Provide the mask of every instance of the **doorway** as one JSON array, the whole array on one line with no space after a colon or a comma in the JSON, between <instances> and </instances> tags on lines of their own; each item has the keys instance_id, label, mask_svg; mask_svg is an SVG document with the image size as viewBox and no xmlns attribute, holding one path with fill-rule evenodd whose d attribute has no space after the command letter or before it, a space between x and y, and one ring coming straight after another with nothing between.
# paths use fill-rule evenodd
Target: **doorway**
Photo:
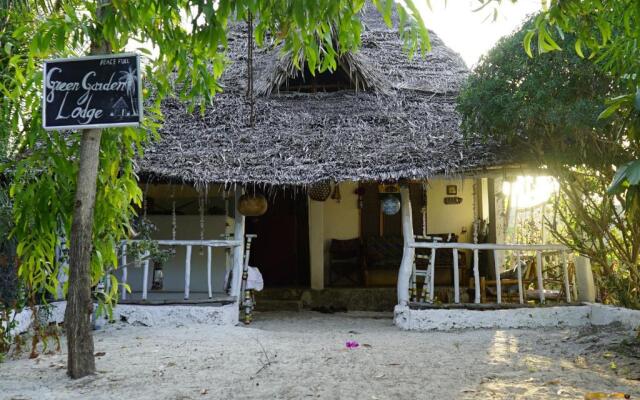
<instances>
[{"instance_id":1,"label":"doorway","mask_svg":"<svg viewBox=\"0 0 640 400\"><path fill-rule=\"evenodd\" d=\"M268 211L260 217L246 217L246 233L258 235L252 243L250 259L250 265L259 268L263 276L266 288L281 287L310 287L308 223L307 197L303 194L289 190L273 189L268 196Z\"/></svg>"}]
</instances>

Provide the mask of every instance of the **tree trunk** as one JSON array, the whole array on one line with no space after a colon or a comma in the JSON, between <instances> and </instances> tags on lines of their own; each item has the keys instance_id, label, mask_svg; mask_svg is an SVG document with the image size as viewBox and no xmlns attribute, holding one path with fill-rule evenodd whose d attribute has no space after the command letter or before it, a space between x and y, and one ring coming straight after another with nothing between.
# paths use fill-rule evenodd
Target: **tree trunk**
<instances>
[{"instance_id":1,"label":"tree trunk","mask_svg":"<svg viewBox=\"0 0 640 400\"><path fill-rule=\"evenodd\" d=\"M79 166L70 239L69 270L67 304L65 312L65 329L67 334L68 348L68 360L67 373L73 380L95 373L94 345L92 334L91 317L93 310L93 302L91 296L91 273L90 268L92 249L93 219L95 204L100 145L102 129L87 129L82 132ZM92 43L90 54L102 54L110 52L109 43L103 40L97 40ZM101 16L105 0L98 0L99 7L97 15Z\"/></svg>"},{"instance_id":2,"label":"tree trunk","mask_svg":"<svg viewBox=\"0 0 640 400\"><path fill-rule=\"evenodd\" d=\"M80 161L74 205L73 223L71 228L70 247L69 281L67 304L65 315L65 328L68 340L68 375L74 379L95 373L94 346L91 330L91 318L93 307L91 296L91 282L90 265L92 249L93 214L95 205L96 189L101 133L101 129L89 129L83 131L81 144Z\"/></svg>"}]
</instances>

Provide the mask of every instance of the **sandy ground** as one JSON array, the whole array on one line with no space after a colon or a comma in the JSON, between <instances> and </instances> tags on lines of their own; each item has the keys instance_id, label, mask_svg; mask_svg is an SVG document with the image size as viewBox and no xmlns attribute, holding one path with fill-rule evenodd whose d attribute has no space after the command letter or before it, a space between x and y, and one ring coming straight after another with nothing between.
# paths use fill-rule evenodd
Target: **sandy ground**
<instances>
[{"instance_id":1,"label":"sandy ground","mask_svg":"<svg viewBox=\"0 0 640 400\"><path fill-rule=\"evenodd\" d=\"M585 391L628 392L634 398L640 398L640 353L630 333L615 327L581 330L474 330L447 332L403 332L394 327L389 314L324 314L305 312L301 313L259 313L251 327L171 326L164 329L116 324L95 333L96 352L105 353L97 358L98 374L72 382L65 375L66 353L48 354L31 361L24 356L0 364L0 399L292 399L311 398L334 399L518 399L583 398ZM344 343L353 339L361 345L355 349L347 349Z\"/></svg>"}]
</instances>

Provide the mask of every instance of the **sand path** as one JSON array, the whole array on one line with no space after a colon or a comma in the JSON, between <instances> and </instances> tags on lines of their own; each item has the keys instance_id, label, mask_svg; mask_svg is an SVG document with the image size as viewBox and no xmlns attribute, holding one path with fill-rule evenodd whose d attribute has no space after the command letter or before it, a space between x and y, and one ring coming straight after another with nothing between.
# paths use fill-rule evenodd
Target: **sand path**
<instances>
[{"instance_id":1,"label":"sand path","mask_svg":"<svg viewBox=\"0 0 640 400\"><path fill-rule=\"evenodd\" d=\"M391 315L354 313L328 315L311 312L298 313L261 313L250 327L213 327L204 325L157 327L130 326L119 322L95 333L96 351L105 353L97 359L98 374L72 382L65 375L66 353L49 354L32 361L23 357L0 364L0 399L305 399L516 399L583 398L585 391L630 392L635 399L640 394L640 361L633 348L619 344L633 339L630 333L611 327L595 330L474 330L447 332L403 332L392 326ZM361 346L351 350L344 348L347 340L356 340Z\"/></svg>"}]
</instances>

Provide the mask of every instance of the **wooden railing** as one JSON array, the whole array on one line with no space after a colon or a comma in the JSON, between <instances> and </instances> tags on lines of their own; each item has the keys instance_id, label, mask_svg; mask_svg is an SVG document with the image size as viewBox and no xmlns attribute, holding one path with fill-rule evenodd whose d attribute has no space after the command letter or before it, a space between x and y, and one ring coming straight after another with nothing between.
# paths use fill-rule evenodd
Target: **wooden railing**
<instances>
[{"instance_id":1,"label":"wooden railing","mask_svg":"<svg viewBox=\"0 0 640 400\"><path fill-rule=\"evenodd\" d=\"M210 300L213 296L212 283L212 248L223 248L234 249L242 246L244 242L237 240L157 240L156 243L160 246L186 246L184 286L184 299L188 301L190 294L192 246L201 246L207 248L207 274L208 296ZM128 271L127 262L127 245L136 242L136 240L132 240L121 243L121 252L122 278L121 299L126 301L127 295L126 287ZM148 294L149 272L149 259L148 254L142 254L140 258L143 266L142 300L146 300ZM242 270L242 261L237 262L234 258L233 267L233 273L234 277L241 274ZM231 294L238 297L238 294L233 285ZM238 256L234 252L234 257Z\"/></svg>"},{"instance_id":2,"label":"wooden railing","mask_svg":"<svg viewBox=\"0 0 640 400\"><path fill-rule=\"evenodd\" d=\"M434 301L434 282L436 253L438 249L453 249L453 264L454 302L460 303L459 257L458 250L471 250L473 254L473 269L475 294L474 303L481 303L479 267L479 251L494 251L497 297L497 303L502 303L501 279L500 281L501 268L499 257L495 257L498 251L515 251L518 258L522 252L534 252L536 256L536 268L538 295L541 303L545 303L544 282L542 267L542 255L546 252L559 252L562 256L563 283L567 302L571 301L569 281L567 256L570 251L563 245L490 244L452 243L431 241L423 242L416 242L413 229L412 209L408 185L400 185L402 230L404 241L402 262L399 269L397 287L398 305L408 305L410 300L410 290L413 267L416 260L416 249L432 249L429 258L429 301ZM517 265L518 287L520 303L524 303L525 298L522 283L522 275L521 264L518 259Z\"/></svg>"},{"instance_id":3,"label":"wooden railing","mask_svg":"<svg viewBox=\"0 0 640 400\"><path fill-rule=\"evenodd\" d=\"M420 242L413 241L406 244L415 254L415 249L431 249L428 259L429 264L427 276L429 281L423 284L428 285L429 301L434 301L434 285L436 253L438 249L452 249L453 255L453 271L454 303L460 303L459 254L459 250L471 250L473 254L473 274L475 294L474 303L481 303L481 288L479 270L479 251L492 251L494 255L494 263L496 291L496 301L499 305L502 301L502 292L500 275L502 274L500 259L498 251L511 251L516 253L517 260L516 262L519 302L524 304L525 298L522 276L522 265L520 258L522 253L535 253L535 259L538 296L541 303L545 302L544 280L543 273L543 254L551 252L562 255L562 277L567 302L571 302L571 296L568 269L568 256L569 250L566 246L551 244L542 245L528 244L487 244L453 243L432 241ZM411 279L411 275L404 274L401 279Z\"/></svg>"}]
</instances>

